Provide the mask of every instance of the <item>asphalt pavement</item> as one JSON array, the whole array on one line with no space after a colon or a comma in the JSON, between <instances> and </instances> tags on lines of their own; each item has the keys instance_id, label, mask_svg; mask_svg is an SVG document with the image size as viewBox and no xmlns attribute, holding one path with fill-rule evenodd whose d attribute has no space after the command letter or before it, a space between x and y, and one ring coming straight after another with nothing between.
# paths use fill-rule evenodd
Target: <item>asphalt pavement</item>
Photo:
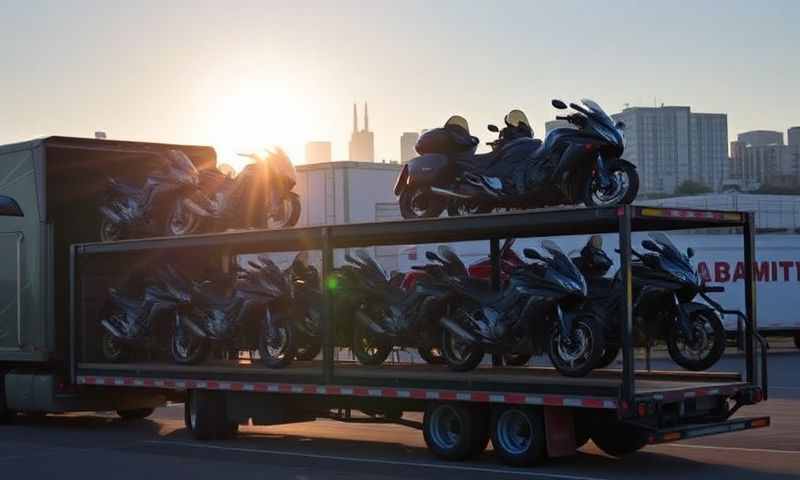
<instances>
[{"instance_id":1,"label":"asphalt pavement","mask_svg":"<svg viewBox=\"0 0 800 480\"><path fill-rule=\"evenodd\" d=\"M115 479L180 478L205 479L258 478L306 480L317 479L377 479L434 478L438 480L487 478L578 479L680 478L685 479L799 479L800 473L800 353L788 351L773 355L770 360L771 392L768 402L742 409L742 416L771 415L772 427L670 444L647 447L640 452L621 459L607 457L590 443L575 456L551 460L538 468L514 469L498 465L490 448L476 462L450 463L437 460L428 453L419 431L396 425L345 424L328 420L271 427L242 427L241 434L234 440L204 443L192 440L184 428L182 404L161 408L148 420L126 422L109 413L32 416L19 415L13 425L0 427L0 470L5 478L46 479L59 478L111 478ZM733 368L742 362L734 354L722 361L719 369Z\"/></svg>"}]
</instances>

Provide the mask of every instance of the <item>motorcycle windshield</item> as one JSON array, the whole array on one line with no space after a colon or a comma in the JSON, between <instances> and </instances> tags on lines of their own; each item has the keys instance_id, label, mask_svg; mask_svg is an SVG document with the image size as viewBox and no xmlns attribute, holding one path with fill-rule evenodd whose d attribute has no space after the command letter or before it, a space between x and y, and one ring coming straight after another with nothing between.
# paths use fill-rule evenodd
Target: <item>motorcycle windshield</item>
<instances>
[{"instance_id":1,"label":"motorcycle windshield","mask_svg":"<svg viewBox=\"0 0 800 480\"><path fill-rule=\"evenodd\" d=\"M454 251L449 246L440 245L437 249L439 257L441 257L447 264L447 270L450 275L460 277L467 277L467 269L465 265Z\"/></svg>"},{"instance_id":2,"label":"motorcycle windshield","mask_svg":"<svg viewBox=\"0 0 800 480\"><path fill-rule=\"evenodd\" d=\"M273 171L279 175L288 178L292 183L296 183L296 171L294 166L284 151L280 149L278 149L270 154L267 159Z\"/></svg>"},{"instance_id":3,"label":"motorcycle windshield","mask_svg":"<svg viewBox=\"0 0 800 480\"><path fill-rule=\"evenodd\" d=\"M267 295L271 297L275 298L288 291L288 283L283 273L277 265L271 260L261 260L262 266L255 274L259 277L261 285Z\"/></svg>"},{"instance_id":4,"label":"motorcycle windshield","mask_svg":"<svg viewBox=\"0 0 800 480\"><path fill-rule=\"evenodd\" d=\"M551 255L550 264L557 272L575 282L585 291L585 280L578 268L555 242L548 240L542 240L541 247Z\"/></svg>"},{"instance_id":5,"label":"motorcycle windshield","mask_svg":"<svg viewBox=\"0 0 800 480\"><path fill-rule=\"evenodd\" d=\"M385 271L381 265L376 262L366 250L358 249L355 253L356 258L364 264L364 271L369 274L380 280L385 280L388 278Z\"/></svg>"},{"instance_id":6,"label":"motorcycle windshield","mask_svg":"<svg viewBox=\"0 0 800 480\"><path fill-rule=\"evenodd\" d=\"M693 268L688 257L677 248L668 236L662 232L651 232L648 236L662 248L661 256L670 261L675 263L689 271L693 271Z\"/></svg>"},{"instance_id":7,"label":"motorcycle windshield","mask_svg":"<svg viewBox=\"0 0 800 480\"><path fill-rule=\"evenodd\" d=\"M170 164L172 169L185 175L191 177L195 177L199 175L198 171L191 159L183 152L179 150L172 150L169 152Z\"/></svg>"},{"instance_id":8,"label":"motorcycle windshield","mask_svg":"<svg viewBox=\"0 0 800 480\"><path fill-rule=\"evenodd\" d=\"M585 106L596 120L610 127L615 128L615 122L606 113L599 104L594 101L590 99L582 99L581 102Z\"/></svg>"}]
</instances>

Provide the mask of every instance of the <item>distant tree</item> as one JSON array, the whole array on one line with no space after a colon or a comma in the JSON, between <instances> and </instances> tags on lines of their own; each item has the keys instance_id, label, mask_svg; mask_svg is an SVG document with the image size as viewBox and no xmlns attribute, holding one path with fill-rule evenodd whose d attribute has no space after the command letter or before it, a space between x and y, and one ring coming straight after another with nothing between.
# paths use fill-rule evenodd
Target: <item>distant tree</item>
<instances>
[{"instance_id":1,"label":"distant tree","mask_svg":"<svg viewBox=\"0 0 800 480\"><path fill-rule=\"evenodd\" d=\"M753 193L765 194L782 195L800 195L800 185L779 185L763 184L758 189L753 191Z\"/></svg>"},{"instance_id":2,"label":"distant tree","mask_svg":"<svg viewBox=\"0 0 800 480\"><path fill-rule=\"evenodd\" d=\"M694 195L698 195L707 193L711 193L713 190L709 187L701 182L690 180L686 180L676 188L674 194L684 196Z\"/></svg>"}]
</instances>

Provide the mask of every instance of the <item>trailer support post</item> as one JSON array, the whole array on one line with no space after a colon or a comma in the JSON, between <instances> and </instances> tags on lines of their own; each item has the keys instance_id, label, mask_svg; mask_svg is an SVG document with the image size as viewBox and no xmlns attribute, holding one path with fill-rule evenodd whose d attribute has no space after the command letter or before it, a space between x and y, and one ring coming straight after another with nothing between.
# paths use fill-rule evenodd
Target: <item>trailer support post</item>
<instances>
[{"instance_id":1,"label":"trailer support post","mask_svg":"<svg viewBox=\"0 0 800 480\"><path fill-rule=\"evenodd\" d=\"M333 270L334 265L333 258L333 249L331 245L330 232L330 228L327 227L322 229L322 276L323 280L322 291L323 307L322 311L323 357L323 375L324 383L333 383L334 367L335 331L334 321L335 317L333 295L329 283Z\"/></svg>"},{"instance_id":2,"label":"trailer support post","mask_svg":"<svg viewBox=\"0 0 800 480\"><path fill-rule=\"evenodd\" d=\"M501 281L500 250L499 239L493 237L490 241L490 252L491 274L490 278L492 290L499 291L501 287ZM502 355L496 354L492 354L492 363L493 367L503 367L503 359Z\"/></svg>"},{"instance_id":3,"label":"trailer support post","mask_svg":"<svg viewBox=\"0 0 800 480\"><path fill-rule=\"evenodd\" d=\"M745 330L746 378L747 382L752 384L755 383L756 368L755 341L756 324L757 320L756 315L756 297L755 274L754 269L756 264L755 251L755 228L754 213L750 212L745 214L745 219L743 231L744 249L745 277L745 304L746 314L748 321L745 326Z\"/></svg>"},{"instance_id":4,"label":"trailer support post","mask_svg":"<svg viewBox=\"0 0 800 480\"><path fill-rule=\"evenodd\" d=\"M634 356L632 340L632 284L631 261L631 224L632 208L629 204L619 208L619 240L621 263L621 276L624 288L621 331L623 355L623 381L621 391L622 400L631 408L635 393L634 376Z\"/></svg>"}]
</instances>

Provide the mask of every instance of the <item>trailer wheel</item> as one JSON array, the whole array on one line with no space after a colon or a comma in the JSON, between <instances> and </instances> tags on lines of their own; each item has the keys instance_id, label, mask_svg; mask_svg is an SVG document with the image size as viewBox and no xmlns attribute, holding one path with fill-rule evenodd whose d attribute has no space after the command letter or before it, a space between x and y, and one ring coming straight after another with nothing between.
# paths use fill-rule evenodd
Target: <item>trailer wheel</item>
<instances>
[{"instance_id":1,"label":"trailer wheel","mask_svg":"<svg viewBox=\"0 0 800 480\"><path fill-rule=\"evenodd\" d=\"M543 414L538 410L527 407L503 407L495 409L492 418L492 444L496 454L502 463L513 466L531 466L539 463L546 458L546 442L544 418Z\"/></svg>"},{"instance_id":2,"label":"trailer wheel","mask_svg":"<svg viewBox=\"0 0 800 480\"><path fill-rule=\"evenodd\" d=\"M141 409L121 410L117 410L117 414L121 419L130 421L135 420L140 420L146 418L152 414L156 410L153 408L139 408Z\"/></svg>"},{"instance_id":3,"label":"trailer wheel","mask_svg":"<svg viewBox=\"0 0 800 480\"><path fill-rule=\"evenodd\" d=\"M486 447L488 443L488 427L487 416L484 409L477 407L470 407L454 403L431 403L426 409L423 420L423 434L427 446L434 455L445 460L462 460L479 455Z\"/></svg>"},{"instance_id":4,"label":"trailer wheel","mask_svg":"<svg viewBox=\"0 0 800 480\"><path fill-rule=\"evenodd\" d=\"M14 416L14 412L8 409L7 406L4 388L5 382L5 375L0 373L0 425L10 423Z\"/></svg>"},{"instance_id":5,"label":"trailer wheel","mask_svg":"<svg viewBox=\"0 0 800 480\"><path fill-rule=\"evenodd\" d=\"M633 453L644 447L647 443L647 436L645 432L639 428L626 423L615 421L602 421L597 423L593 426L591 437L596 446L609 455L617 457Z\"/></svg>"},{"instance_id":6,"label":"trailer wheel","mask_svg":"<svg viewBox=\"0 0 800 480\"><path fill-rule=\"evenodd\" d=\"M186 426L196 440L209 440L231 438L238 430L238 423L228 419L224 395L218 392L212 392L201 390L192 390L187 392L184 411Z\"/></svg>"}]
</instances>

